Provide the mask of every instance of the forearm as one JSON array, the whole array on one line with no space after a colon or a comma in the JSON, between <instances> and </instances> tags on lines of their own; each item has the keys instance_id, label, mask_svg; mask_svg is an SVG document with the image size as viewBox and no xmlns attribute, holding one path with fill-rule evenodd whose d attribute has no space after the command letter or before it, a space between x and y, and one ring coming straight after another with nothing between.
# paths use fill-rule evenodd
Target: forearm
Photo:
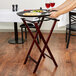
<instances>
[{"instance_id":1,"label":"forearm","mask_svg":"<svg viewBox=\"0 0 76 76\"><path fill-rule=\"evenodd\" d=\"M64 3L54 9L59 10L60 10L68 5L70 0L66 0Z\"/></svg>"},{"instance_id":2,"label":"forearm","mask_svg":"<svg viewBox=\"0 0 76 76\"><path fill-rule=\"evenodd\" d=\"M76 9L76 0L71 0L70 3L72 4L70 4L66 7L56 12L59 16L60 15L68 12L74 9L75 7Z\"/></svg>"}]
</instances>

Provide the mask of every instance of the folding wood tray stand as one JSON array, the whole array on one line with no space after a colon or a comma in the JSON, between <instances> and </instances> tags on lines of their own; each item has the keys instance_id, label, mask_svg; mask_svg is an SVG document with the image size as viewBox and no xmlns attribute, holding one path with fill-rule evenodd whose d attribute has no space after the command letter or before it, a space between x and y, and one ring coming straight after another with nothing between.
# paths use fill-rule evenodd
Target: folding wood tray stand
<instances>
[{"instance_id":1,"label":"folding wood tray stand","mask_svg":"<svg viewBox=\"0 0 76 76\"><path fill-rule=\"evenodd\" d=\"M49 57L51 60L52 58L52 60L56 67L58 67L58 66L54 58L48 45L48 43L53 31L57 21L59 20L55 19L48 18L45 20L45 17L44 16L40 18L42 19L38 22L34 21L36 22L33 22L35 25L37 31L35 37L33 34L27 24L25 19L23 17L22 20L23 21L31 36L33 40L32 44L31 45L27 55L25 59L24 64L26 64L28 59L29 58L36 63L35 69L34 69L33 73L35 73L36 72L40 62L43 56L45 59L45 56ZM43 21L47 21L49 20L54 20L54 22L51 29L49 34L47 40L45 40L43 35L41 31L40 30L40 29L42 25ZM41 53L40 52L40 56L38 60L39 61L34 60L30 55L31 52L34 44L35 42L38 48ZM39 35L43 41L44 45L43 49L41 50L40 46L39 45L36 40L38 33ZM46 48L47 50L49 54L50 55L48 55L44 53L45 51Z\"/></svg>"}]
</instances>

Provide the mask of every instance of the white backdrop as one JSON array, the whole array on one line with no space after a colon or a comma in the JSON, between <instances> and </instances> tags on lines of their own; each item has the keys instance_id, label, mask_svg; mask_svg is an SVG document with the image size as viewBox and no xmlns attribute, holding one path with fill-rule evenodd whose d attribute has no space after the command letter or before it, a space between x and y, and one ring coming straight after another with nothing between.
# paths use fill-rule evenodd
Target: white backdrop
<instances>
[{"instance_id":1,"label":"white backdrop","mask_svg":"<svg viewBox=\"0 0 76 76\"><path fill-rule=\"evenodd\" d=\"M0 0L0 9L11 9L11 5L14 4L18 4L19 5L19 9L25 9L28 8L26 9L31 8L37 8L41 7L45 8L45 0ZM55 7L59 5L63 2L63 0L52 0L54 1L55 1L56 5L55 3ZM51 1L51 0L50 0L50 1Z\"/></svg>"},{"instance_id":2,"label":"white backdrop","mask_svg":"<svg viewBox=\"0 0 76 76\"><path fill-rule=\"evenodd\" d=\"M24 10L25 9L30 9L41 8L39 7L45 8L45 0L0 0L0 9L11 9L12 11L12 4L18 4L19 8L20 9ZM13 27L13 23L0 23L0 29L12 29ZM50 30L49 26L50 28L51 26L51 23L49 22L45 22L43 23L44 25L42 28L42 30ZM62 0L52 0L54 1L55 1L56 5L55 3L55 7L61 4L62 2ZM65 30L65 26L64 28L59 28L56 26L55 30ZM50 0L50 1L51 1L51 0ZM50 24L50 25L49 25L49 24Z\"/></svg>"}]
</instances>

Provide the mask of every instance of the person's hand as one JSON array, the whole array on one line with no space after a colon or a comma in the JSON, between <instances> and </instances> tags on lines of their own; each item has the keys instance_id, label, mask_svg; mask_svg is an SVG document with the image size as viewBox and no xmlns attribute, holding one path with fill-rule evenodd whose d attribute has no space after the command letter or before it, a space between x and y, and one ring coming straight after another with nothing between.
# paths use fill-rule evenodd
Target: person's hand
<instances>
[{"instance_id":1,"label":"person's hand","mask_svg":"<svg viewBox=\"0 0 76 76\"><path fill-rule=\"evenodd\" d=\"M55 10L55 8L51 8L53 9L50 9L50 13L52 10Z\"/></svg>"},{"instance_id":2,"label":"person's hand","mask_svg":"<svg viewBox=\"0 0 76 76\"><path fill-rule=\"evenodd\" d=\"M59 16L57 12L51 12L51 13L50 17L53 18L57 18Z\"/></svg>"},{"instance_id":3,"label":"person's hand","mask_svg":"<svg viewBox=\"0 0 76 76\"><path fill-rule=\"evenodd\" d=\"M56 8L52 8L51 10L50 8L50 12L52 12L52 10L58 10Z\"/></svg>"}]
</instances>

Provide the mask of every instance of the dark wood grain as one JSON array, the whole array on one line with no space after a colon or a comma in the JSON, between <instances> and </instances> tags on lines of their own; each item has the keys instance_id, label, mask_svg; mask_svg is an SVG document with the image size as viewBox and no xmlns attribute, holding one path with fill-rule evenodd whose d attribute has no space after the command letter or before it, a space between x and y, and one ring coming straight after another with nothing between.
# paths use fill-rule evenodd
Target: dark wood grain
<instances>
[{"instance_id":1,"label":"dark wood grain","mask_svg":"<svg viewBox=\"0 0 76 76\"><path fill-rule=\"evenodd\" d=\"M75 37L71 37L71 41L70 42L69 47L70 48L66 49L65 36L65 34L53 34L48 44L49 47L50 45L50 49L51 49L54 56L58 64L58 68L56 69L53 63L50 59L46 57L47 58L43 59L42 60L36 73L37 74L34 74L32 73L35 67L35 64L29 59L26 65L23 64L25 59L26 54L28 53L29 47L30 45L31 47L32 39L28 32L27 36L28 34L27 39L27 41L23 44L10 44L9 45L8 40L13 37L13 33L0 33L0 76L76 76L76 46L75 48L76 43L76 39ZM37 47L35 46L37 45L34 45L33 50L31 54L31 55L34 59L38 60L38 58L40 54L40 52L39 52ZM43 48L43 45L44 47L42 40L40 43L40 47ZM48 34L49 33L44 33L45 39L47 38ZM21 37L20 33L19 32L19 37Z\"/></svg>"}]
</instances>

